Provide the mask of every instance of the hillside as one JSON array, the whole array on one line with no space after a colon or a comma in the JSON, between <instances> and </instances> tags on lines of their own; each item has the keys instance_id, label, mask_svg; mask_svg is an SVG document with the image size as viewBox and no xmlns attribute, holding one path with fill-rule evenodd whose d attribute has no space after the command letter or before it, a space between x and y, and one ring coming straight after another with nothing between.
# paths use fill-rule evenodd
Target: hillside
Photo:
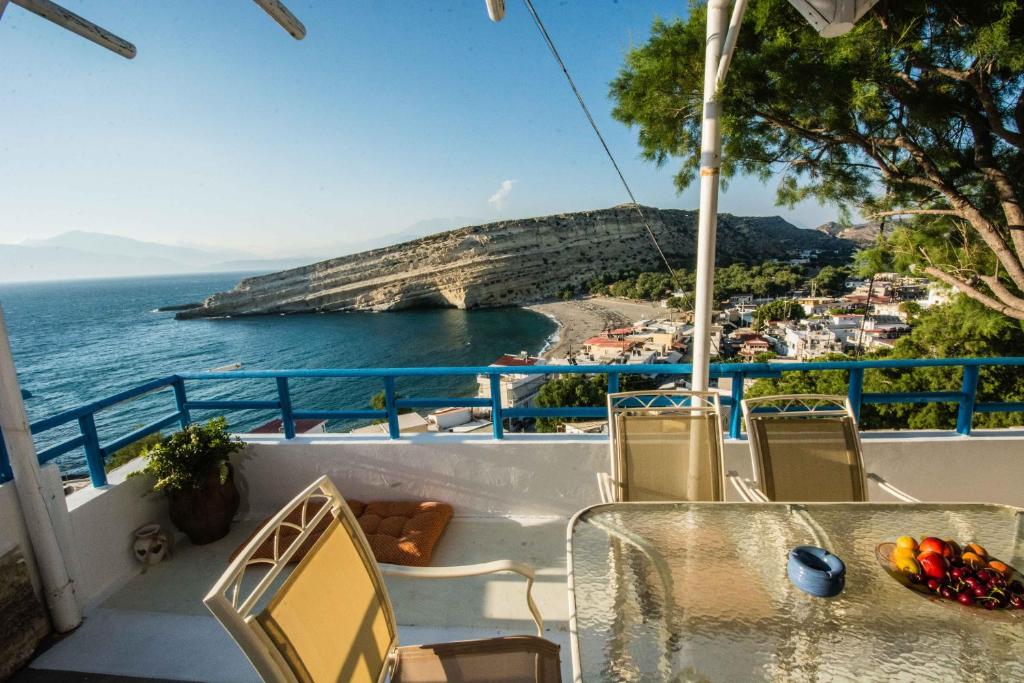
<instances>
[{"instance_id":1,"label":"hillside","mask_svg":"<svg viewBox=\"0 0 1024 683\"><path fill-rule=\"evenodd\" d=\"M865 247L873 245L877 240L881 225L877 222L846 225L835 222L828 222L818 227L817 230L831 236L850 241L858 247ZM885 229L886 234L890 233L896 222L890 220Z\"/></svg>"},{"instance_id":2,"label":"hillside","mask_svg":"<svg viewBox=\"0 0 1024 683\"><path fill-rule=\"evenodd\" d=\"M470 308L515 305L551 298L566 288L579 288L605 273L663 268L634 209L625 205L607 209L499 222L456 229L393 246L244 280L231 291L212 295L201 306L178 313L179 318L337 311L380 311L419 307L447 307ZM853 252L853 244L818 231L800 229L778 217L740 217L722 214L717 243L720 263L759 263L770 258L791 259L802 250L817 249L841 259ZM697 212L645 208L651 227L672 264L691 267L695 259Z\"/></svg>"}]
</instances>

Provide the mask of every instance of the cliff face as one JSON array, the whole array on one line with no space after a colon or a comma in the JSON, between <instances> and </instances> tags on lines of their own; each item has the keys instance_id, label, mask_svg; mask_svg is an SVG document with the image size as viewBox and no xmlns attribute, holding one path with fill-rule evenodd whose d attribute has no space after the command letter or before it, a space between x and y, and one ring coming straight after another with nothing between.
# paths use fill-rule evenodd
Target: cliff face
<instances>
[{"instance_id":1,"label":"cliff face","mask_svg":"<svg viewBox=\"0 0 1024 683\"><path fill-rule=\"evenodd\" d=\"M862 223L849 226L834 222L830 222L819 226L817 230L829 235L848 241L859 247L869 247L876 243L880 231L884 227L879 223ZM884 228L886 235L890 234L898 221L891 221Z\"/></svg>"},{"instance_id":2,"label":"cliff face","mask_svg":"<svg viewBox=\"0 0 1024 683\"><path fill-rule=\"evenodd\" d=\"M568 287L581 287L600 275L634 269L658 270L663 267L634 208L622 206L601 210L506 221L458 229L405 243L244 280L232 290L211 296L200 306L177 313L179 318L337 311L379 311L418 307L478 308L520 304L552 297ZM771 258L792 258L802 249L819 249L846 255L852 252L852 244L821 232L799 229L778 217L746 218L721 214L717 242L719 263L758 263ZM648 220L672 266L692 266L696 245L696 211L645 209Z\"/></svg>"}]
</instances>

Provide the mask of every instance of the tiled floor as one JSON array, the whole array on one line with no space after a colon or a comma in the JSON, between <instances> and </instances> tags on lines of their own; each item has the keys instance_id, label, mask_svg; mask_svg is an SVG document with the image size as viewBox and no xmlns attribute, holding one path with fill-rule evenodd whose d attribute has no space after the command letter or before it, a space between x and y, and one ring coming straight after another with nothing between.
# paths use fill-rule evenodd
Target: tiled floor
<instances>
[{"instance_id":1,"label":"tiled floor","mask_svg":"<svg viewBox=\"0 0 1024 683\"><path fill-rule=\"evenodd\" d=\"M180 545L171 559L139 575L93 610L79 629L34 660L21 683L64 681L132 681L124 678L71 678L75 675L103 675L162 680L224 682L259 681L256 673L237 647L202 604L202 598L226 566L229 555L251 532L256 522L238 523L227 538L207 546ZM388 584L399 625L399 638L403 645L535 632L525 601L525 582L515 574L501 574L484 577L446 580L388 579ZM563 677L570 680L565 552L565 518L455 518L436 548L432 565L458 565L500 559L513 559L533 566L539 574L533 592L545 619L545 636L562 645Z\"/></svg>"}]
</instances>

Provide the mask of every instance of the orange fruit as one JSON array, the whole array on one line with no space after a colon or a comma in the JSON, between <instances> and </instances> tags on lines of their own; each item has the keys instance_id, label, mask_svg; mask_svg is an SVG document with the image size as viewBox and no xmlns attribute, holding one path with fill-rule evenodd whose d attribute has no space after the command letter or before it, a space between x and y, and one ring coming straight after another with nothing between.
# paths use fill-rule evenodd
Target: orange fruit
<instances>
[{"instance_id":1,"label":"orange fruit","mask_svg":"<svg viewBox=\"0 0 1024 683\"><path fill-rule=\"evenodd\" d=\"M895 544L897 549L904 548L908 549L912 551L916 551L918 547L917 541L911 536L904 535L897 539Z\"/></svg>"},{"instance_id":2,"label":"orange fruit","mask_svg":"<svg viewBox=\"0 0 1024 683\"><path fill-rule=\"evenodd\" d=\"M1005 577L1009 575L1010 570L1009 566L1002 562L997 560L990 560L987 565L988 568L995 571L999 573Z\"/></svg>"},{"instance_id":3,"label":"orange fruit","mask_svg":"<svg viewBox=\"0 0 1024 683\"><path fill-rule=\"evenodd\" d=\"M976 543L967 543L964 548L964 552L968 551L984 558L987 558L988 554L985 548Z\"/></svg>"},{"instance_id":4,"label":"orange fruit","mask_svg":"<svg viewBox=\"0 0 1024 683\"><path fill-rule=\"evenodd\" d=\"M891 559L895 562L902 558L906 558L914 560L916 557L915 551L907 547L896 546L891 553Z\"/></svg>"},{"instance_id":5,"label":"orange fruit","mask_svg":"<svg viewBox=\"0 0 1024 683\"><path fill-rule=\"evenodd\" d=\"M973 552L969 551L964 551L961 557L964 564L974 569L978 569L986 565L984 558Z\"/></svg>"}]
</instances>

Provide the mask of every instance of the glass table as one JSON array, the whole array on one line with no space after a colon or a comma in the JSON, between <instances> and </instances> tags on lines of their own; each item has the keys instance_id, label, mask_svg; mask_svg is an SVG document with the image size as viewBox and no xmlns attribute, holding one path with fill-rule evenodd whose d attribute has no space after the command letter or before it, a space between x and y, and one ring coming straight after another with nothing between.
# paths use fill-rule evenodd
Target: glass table
<instances>
[{"instance_id":1,"label":"glass table","mask_svg":"<svg viewBox=\"0 0 1024 683\"><path fill-rule=\"evenodd\" d=\"M980 541L994 557L1024 568L1024 509L984 504L767 503L620 503L595 506L579 513L569 524L570 607L574 673L576 681L725 680L1024 680L1024 611L988 611L935 600L908 590L885 573L875 558L875 546L904 534ZM819 545L839 556L847 564L846 589L834 599L814 598L791 585L786 572L788 550L798 545Z\"/></svg>"}]
</instances>

